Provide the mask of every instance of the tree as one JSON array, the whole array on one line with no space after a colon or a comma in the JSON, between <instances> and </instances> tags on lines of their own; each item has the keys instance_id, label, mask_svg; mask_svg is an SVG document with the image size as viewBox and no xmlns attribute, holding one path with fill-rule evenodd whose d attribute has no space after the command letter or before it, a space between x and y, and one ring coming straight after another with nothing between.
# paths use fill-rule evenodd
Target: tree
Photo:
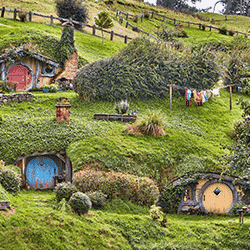
<instances>
[{"instance_id":1,"label":"tree","mask_svg":"<svg viewBox=\"0 0 250 250\"><path fill-rule=\"evenodd\" d=\"M248 1L240 0L223 0L222 2L224 3L225 7L223 11L223 13L229 15L229 14L233 15L237 14L244 15L248 16L248 11L250 7L250 3L249 5Z\"/></svg>"},{"instance_id":2,"label":"tree","mask_svg":"<svg viewBox=\"0 0 250 250\"><path fill-rule=\"evenodd\" d=\"M187 4L188 1L186 0L158 0L156 1L157 5L160 5L164 7L172 10L176 10L186 12L188 11L193 12L197 12L198 10L196 8L192 7ZM200 0L191 0L192 3L196 3L198 1L202 1Z\"/></svg>"},{"instance_id":3,"label":"tree","mask_svg":"<svg viewBox=\"0 0 250 250\"><path fill-rule=\"evenodd\" d=\"M95 19L95 23L98 27L102 28L102 45L103 43L103 28L110 28L114 26L111 18L110 18L108 13L104 11L103 11L99 13L98 13L97 17L93 18Z\"/></svg>"},{"instance_id":4,"label":"tree","mask_svg":"<svg viewBox=\"0 0 250 250\"><path fill-rule=\"evenodd\" d=\"M87 21L88 15L88 10L85 4L84 5L85 1L83 0L55 0L56 5L56 9L58 16L62 18L69 19L71 18L76 21L81 22L83 23ZM81 28L81 25L75 25L75 29L76 27L77 29Z\"/></svg>"}]
</instances>

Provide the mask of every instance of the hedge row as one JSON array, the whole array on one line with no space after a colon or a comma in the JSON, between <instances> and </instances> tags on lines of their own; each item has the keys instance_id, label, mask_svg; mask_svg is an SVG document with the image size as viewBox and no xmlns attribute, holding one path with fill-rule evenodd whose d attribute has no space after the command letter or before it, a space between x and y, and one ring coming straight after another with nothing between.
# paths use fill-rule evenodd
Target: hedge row
<instances>
[{"instance_id":1,"label":"hedge row","mask_svg":"<svg viewBox=\"0 0 250 250\"><path fill-rule=\"evenodd\" d=\"M130 200L140 205L145 205L149 206L155 203L159 195L159 191L156 183L152 180L146 177L140 177L133 175L114 172L104 172L97 170L91 169L83 170L74 174L73 184L75 185L77 189L84 193L88 192L101 191L108 196L107 199L113 199L117 197L126 200Z\"/></svg>"}]
</instances>

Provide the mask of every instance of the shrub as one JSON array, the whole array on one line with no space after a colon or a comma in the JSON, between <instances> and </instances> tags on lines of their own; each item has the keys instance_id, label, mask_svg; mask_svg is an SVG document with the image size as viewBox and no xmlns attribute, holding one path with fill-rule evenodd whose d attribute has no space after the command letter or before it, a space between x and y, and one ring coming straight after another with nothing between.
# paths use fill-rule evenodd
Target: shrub
<instances>
[{"instance_id":1,"label":"shrub","mask_svg":"<svg viewBox=\"0 0 250 250\"><path fill-rule=\"evenodd\" d=\"M86 5L85 5L83 0L55 0L56 5L56 9L58 16L62 18L69 19L71 18L76 21L81 22L83 23L87 21L88 15L88 10ZM77 29L81 28L81 25L75 25L75 29L76 27Z\"/></svg>"},{"instance_id":2,"label":"shrub","mask_svg":"<svg viewBox=\"0 0 250 250\"><path fill-rule=\"evenodd\" d=\"M129 104L126 99L125 102L123 99L121 102L117 103L115 103L115 107L114 107L118 114L125 114L127 111L129 107Z\"/></svg>"},{"instance_id":3,"label":"shrub","mask_svg":"<svg viewBox=\"0 0 250 250\"><path fill-rule=\"evenodd\" d=\"M85 194L81 192L76 192L70 197L69 204L73 210L79 214L83 214L87 213L92 206L92 204L90 198Z\"/></svg>"},{"instance_id":4,"label":"shrub","mask_svg":"<svg viewBox=\"0 0 250 250\"><path fill-rule=\"evenodd\" d=\"M94 192L87 192L86 194L90 199L92 203L92 206L94 209L98 209L105 206L107 202L107 195L106 195L101 191L96 191Z\"/></svg>"},{"instance_id":5,"label":"shrub","mask_svg":"<svg viewBox=\"0 0 250 250\"><path fill-rule=\"evenodd\" d=\"M187 33L182 29L180 28L173 28L173 29L167 26L161 26L161 28L155 33L157 34L159 38L163 39L165 41L173 41L175 37L188 37Z\"/></svg>"},{"instance_id":6,"label":"shrub","mask_svg":"<svg viewBox=\"0 0 250 250\"><path fill-rule=\"evenodd\" d=\"M104 172L92 169L88 169L75 173L74 177L73 182L77 189L85 193L91 191L101 191L106 194L108 199L113 199L117 197L126 200L130 200L140 205L152 205L157 199L159 195L159 191L156 183L152 180L146 177L139 177L134 175L119 173L113 171L109 172Z\"/></svg>"},{"instance_id":7,"label":"shrub","mask_svg":"<svg viewBox=\"0 0 250 250\"><path fill-rule=\"evenodd\" d=\"M144 18L149 19L150 18L150 14L147 12L144 13Z\"/></svg>"},{"instance_id":8,"label":"shrub","mask_svg":"<svg viewBox=\"0 0 250 250\"><path fill-rule=\"evenodd\" d=\"M57 92L58 86L57 84L52 84L50 85L49 86L50 92L55 93Z\"/></svg>"},{"instance_id":9,"label":"shrub","mask_svg":"<svg viewBox=\"0 0 250 250\"><path fill-rule=\"evenodd\" d=\"M0 170L0 184L4 187L6 191L9 191L13 193L17 193L20 189L20 179L19 174L15 171L7 167L1 165Z\"/></svg>"},{"instance_id":10,"label":"shrub","mask_svg":"<svg viewBox=\"0 0 250 250\"><path fill-rule=\"evenodd\" d=\"M219 29L219 33L225 35L227 35L227 29L224 27L220 28Z\"/></svg>"},{"instance_id":11,"label":"shrub","mask_svg":"<svg viewBox=\"0 0 250 250\"><path fill-rule=\"evenodd\" d=\"M170 51L165 48L160 44L152 42L145 38L135 38L117 54L107 60L101 60L85 66L78 71L73 81L74 89L80 99L86 100L91 99L116 101L123 99L141 98L145 99L154 98L164 98L168 97L169 90L168 85L171 84L188 88L203 89L209 89L213 87L214 83L218 81L219 74L217 65L212 53L204 49L185 56L177 57L177 54ZM180 44L173 43L173 46L181 48Z\"/></svg>"},{"instance_id":12,"label":"shrub","mask_svg":"<svg viewBox=\"0 0 250 250\"><path fill-rule=\"evenodd\" d=\"M54 191L56 195L57 200L58 202L62 200L64 198L67 200L65 201L69 201L69 200L72 194L73 194L78 191L77 190L76 188L72 183L68 182L67 183L65 182L61 182L63 183L58 183L55 188Z\"/></svg>"},{"instance_id":13,"label":"shrub","mask_svg":"<svg viewBox=\"0 0 250 250\"><path fill-rule=\"evenodd\" d=\"M0 183L0 200L3 201L9 201L10 199L9 195L2 185Z\"/></svg>"}]
</instances>

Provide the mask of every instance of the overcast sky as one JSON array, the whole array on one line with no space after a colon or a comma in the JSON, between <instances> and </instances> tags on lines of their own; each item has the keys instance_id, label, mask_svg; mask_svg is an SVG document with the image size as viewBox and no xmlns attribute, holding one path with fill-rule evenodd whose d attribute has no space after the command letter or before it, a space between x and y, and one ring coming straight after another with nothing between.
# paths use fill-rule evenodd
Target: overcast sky
<instances>
[{"instance_id":1,"label":"overcast sky","mask_svg":"<svg viewBox=\"0 0 250 250\"><path fill-rule=\"evenodd\" d=\"M214 5L218 0L201 0L201 2L198 2L194 5L193 5L190 0L189 3L190 6L196 6L197 9L204 9L210 7L211 7L213 8L209 11L213 13ZM220 12L223 8L222 4L220 3L219 2L216 6L215 11L215 13L220 13ZM156 4L156 0L145 0L143 1L148 2L152 4Z\"/></svg>"}]
</instances>

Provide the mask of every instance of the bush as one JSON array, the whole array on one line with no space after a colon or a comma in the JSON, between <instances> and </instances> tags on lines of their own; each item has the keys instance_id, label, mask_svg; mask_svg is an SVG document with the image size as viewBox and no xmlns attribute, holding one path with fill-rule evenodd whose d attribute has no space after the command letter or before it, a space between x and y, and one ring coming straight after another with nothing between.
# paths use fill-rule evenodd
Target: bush
<instances>
[{"instance_id":1,"label":"bush","mask_svg":"<svg viewBox=\"0 0 250 250\"><path fill-rule=\"evenodd\" d=\"M96 191L94 192L87 192L86 194L90 199L92 203L92 206L94 209L98 209L105 206L107 202L107 195L106 195L101 191Z\"/></svg>"},{"instance_id":2,"label":"bush","mask_svg":"<svg viewBox=\"0 0 250 250\"><path fill-rule=\"evenodd\" d=\"M188 37L187 33L182 29L180 28L173 28L173 29L167 26L161 26L161 28L155 33L159 36L158 37L165 41L172 41L177 37Z\"/></svg>"},{"instance_id":3,"label":"bush","mask_svg":"<svg viewBox=\"0 0 250 250\"><path fill-rule=\"evenodd\" d=\"M157 199L159 195L159 191L156 183L152 180L146 177L140 177L128 174L118 173L113 171L106 173L108 172L97 171L99 170L88 169L75 173L74 177L73 182L77 189L85 193L91 191L101 191L106 194L108 199L113 199L117 197L126 200L130 200L140 205L144 205L149 206L153 204Z\"/></svg>"},{"instance_id":4,"label":"bush","mask_svg":"<svg viewBox=\"0 0 250 250\"><path fill-rule=\"evenodd\" d=\"M13 193L17 193L20 189L20 179L19 174L15 171L7 167L1 165L0 170L0 183L5 189L5 190Z\"/></svg>"},{"instance_id":5,"label":"bush","mask_svg":"<svg viewBox=\"0 0 250 250\"><path fill-rule=\"evenodd\" d=\"M152 42L145 38L137 38L133 40L117 54L107 60L101 60L85 66L78 71L73 81L74 89L80 99L86 100L91 99L116 101L122 99L141 98L145 99L154 98L164 98L168 97L169 90L168 85L171 84L188 88L203 89L209 89L213 87L214 83L218 81L219 74L217 65L211 52L204 49L186 56L178 57L175 53L163 48L160 44ZM179 44L172 44L180 48Z\"/></svg>"},{"instance_id":6,"label":"bush","mask_svg":"<svg viewBox=\"0 0 250 250\"><path fill-rule=\"evenodd\" d=\"M69 19L71 18L76 21L84 23L87 21L88 15L88 10L86 5L85 5L83 0L55 0L56 5L56 9L58 16L62 18ZM77 29L81 28L81 25L74 25Z\"/></svg>"},{"instance_id":7,"label":"bush","mask_svg":"<svg viewBox=\"0 0 250 250\"><path fill-rule=\"evenodd\" d=\"M225 35L227 35L227 29L224 27L220 28L219 29L219 33Z\"/></svg>"},{"instance_id":8,"label":"bush","mask_svg":"<svg viewBox=\"0 0 250 250\"><path fill-rule=\"evenodd\" d=\"M76 193L77 191L76 187L71 183L69 182L65 183L67 182L61 182L63 183L58 183L55 188L54 191L56 195L57 200L58 202L62 200L64 197L66 201L70 201L69 200L72 194Z\"/></svg>"},{"instance_id":9,"label":"bush","mask_svg":"<svg viewBox=\"0 0 250 250\"><path fill-rule=\"evenodd\" d=\"M78 193L75 193L70 197L69 204L73 210L79 214L83 214L87 213L92 206L92 204L90 198L85 194L81 192L76 192Z\"/></svg>"},{"instance_id":10,"label":"bush","mask_svg":"<svg viewBox=\"0 0 250 250\"><path fill-rule=\"evenodd\" d=\"M52 84L50 85L49 86L50 92L55 93L57 92L58 86L57 84Z\"/></svg>"}]
</instances>

